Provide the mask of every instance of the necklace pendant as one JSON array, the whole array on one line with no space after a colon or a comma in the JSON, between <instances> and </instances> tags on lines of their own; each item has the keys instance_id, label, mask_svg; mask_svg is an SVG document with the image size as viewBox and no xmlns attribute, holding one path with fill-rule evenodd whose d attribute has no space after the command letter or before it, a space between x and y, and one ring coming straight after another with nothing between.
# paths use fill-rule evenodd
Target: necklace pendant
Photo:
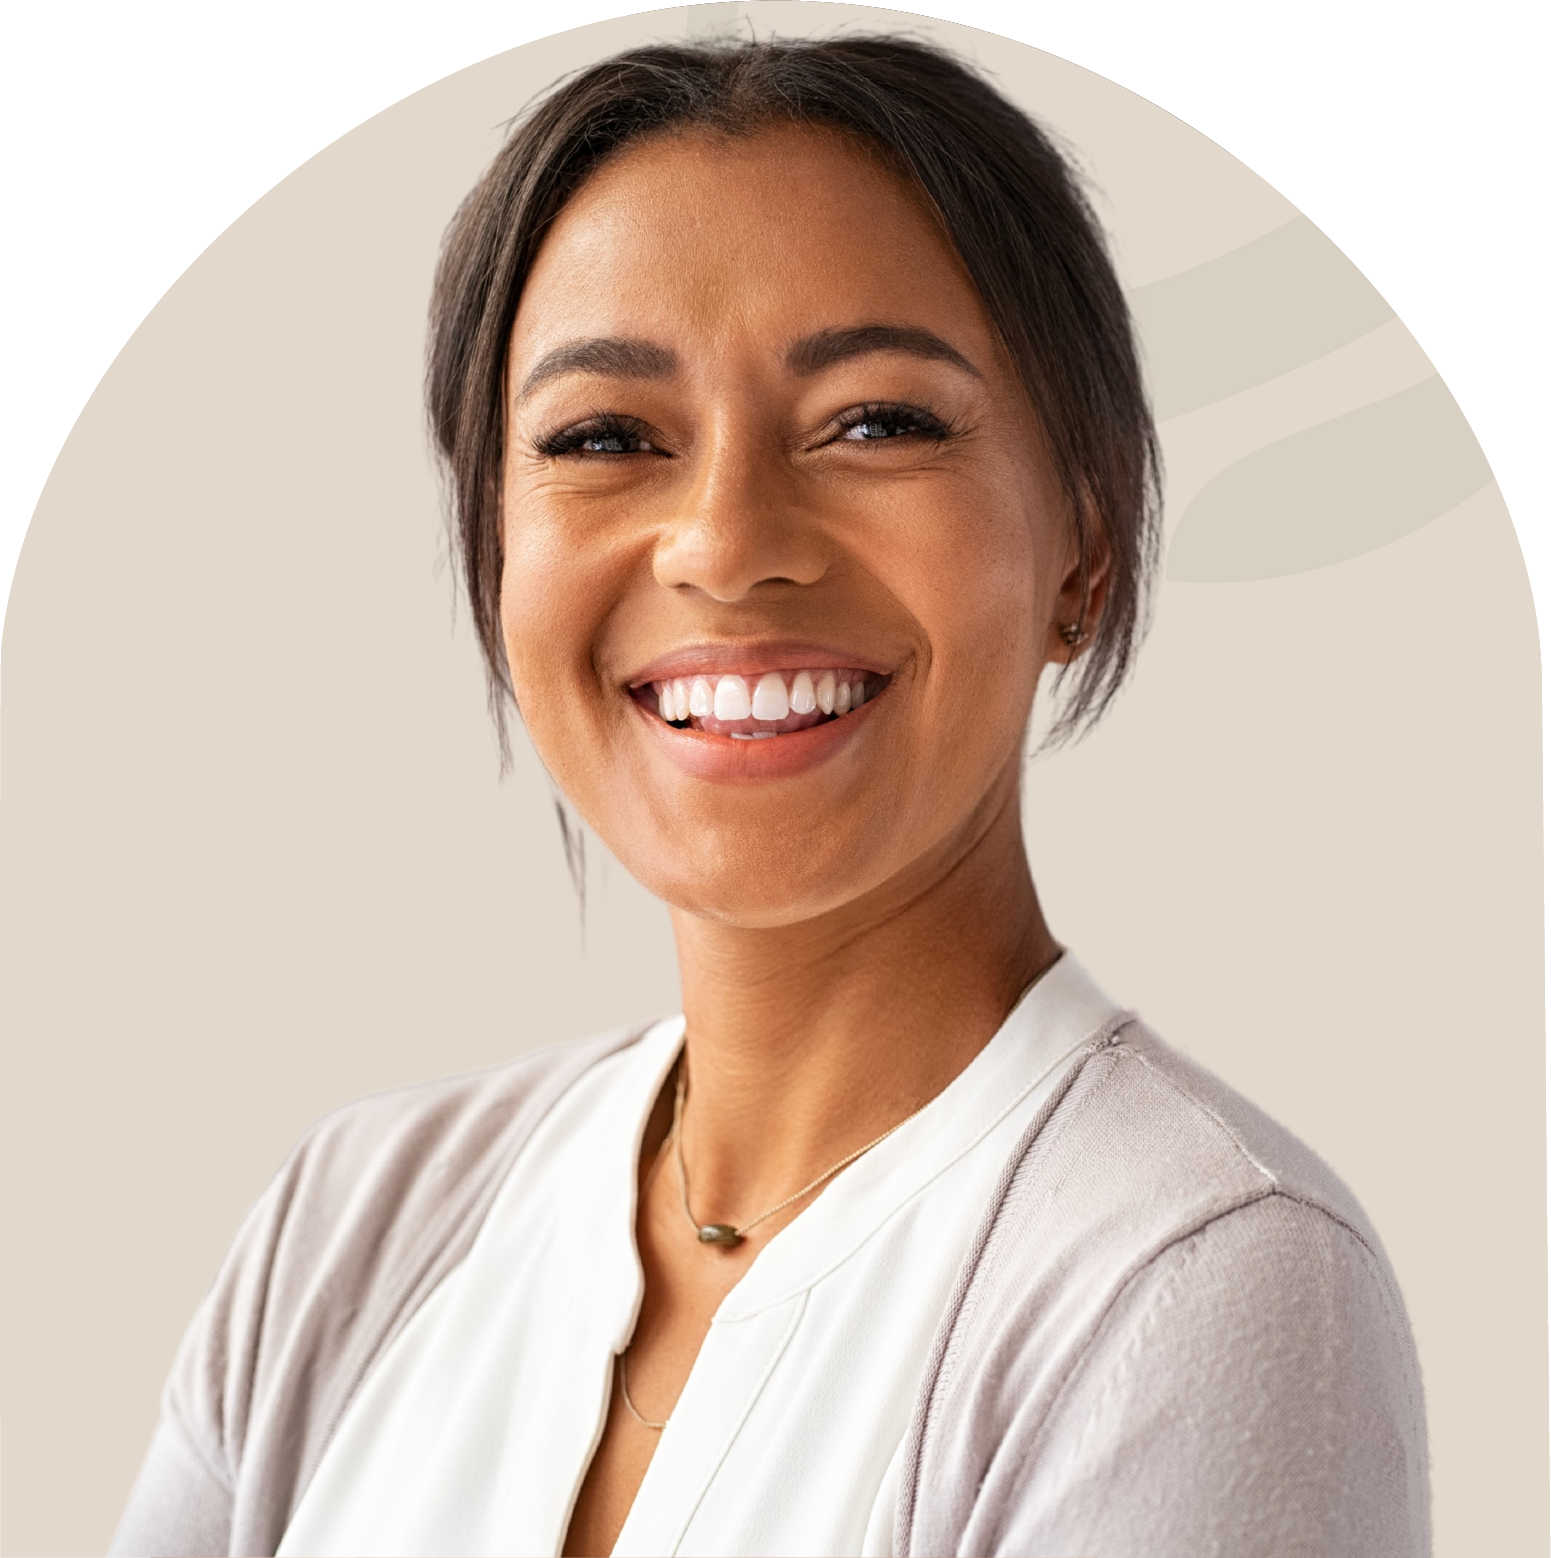
<instances>
[{"instance_id":1,"label":"necklace pendant","mask_svg":"<svg viewBox=\"0 0 1551 1558\"><path fill-rule=\"evenodd\" d=\"M735 1247L743 1242L743 1236L730 1225L720 1224L701 1225L697 1231L699 1242L706 1244L713 1244L727 1248Z\"/></svg>"}]
</instances>

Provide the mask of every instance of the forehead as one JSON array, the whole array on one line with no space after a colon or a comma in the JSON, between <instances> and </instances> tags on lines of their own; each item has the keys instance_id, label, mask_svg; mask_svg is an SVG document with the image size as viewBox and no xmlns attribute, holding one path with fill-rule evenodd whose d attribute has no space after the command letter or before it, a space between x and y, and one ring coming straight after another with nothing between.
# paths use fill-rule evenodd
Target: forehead
<instances>
[{"instance_id":1,"label":"forehead","mask_svg":"<svg viewBox=\"0 0 1551 1558\"><path fill-rule=\"evenodd\" d=\"M919 325L975 346L992 334L974 285L926 201L883 157L838 132L780 124L738 137L697 130L655 137L617 154L586 182L551 225L523 290L511 347L518 360L562 337L607 331L697 333L726 345L743 335L787 339L864 319Z\"/></svg>"}]
</instances>

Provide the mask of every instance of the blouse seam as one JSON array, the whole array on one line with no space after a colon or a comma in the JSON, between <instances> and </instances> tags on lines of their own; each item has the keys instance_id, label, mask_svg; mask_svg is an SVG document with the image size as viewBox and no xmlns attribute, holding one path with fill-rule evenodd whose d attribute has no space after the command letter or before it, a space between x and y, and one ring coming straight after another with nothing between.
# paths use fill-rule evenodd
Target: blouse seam
<instances>
[{"instance_id":1,"label":"blouse seam","mask_svg":"<svg viewBox=\"0 0 1551 1558\"><path fill-rule=\"evenodd\" d=\"M719 1453L703 1478L700 1487L681 1521L668 1550L668 1558L677 1554L717 1475L731 1452L756 1404L762 1396L777 1365L785 1355L807 1306L807 1293L803 1292L795 1296L794 1311L786 1327L779 1344L774 1350L736 1421L728 1433Z\"/></svg>"}]
</instances>

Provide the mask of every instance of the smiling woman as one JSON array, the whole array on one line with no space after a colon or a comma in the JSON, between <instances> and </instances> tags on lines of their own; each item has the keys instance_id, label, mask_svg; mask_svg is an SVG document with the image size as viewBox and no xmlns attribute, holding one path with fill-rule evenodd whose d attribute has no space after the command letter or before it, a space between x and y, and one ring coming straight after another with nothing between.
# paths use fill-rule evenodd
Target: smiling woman
<instances>
[{"instance_id":1,"label":"smiling woman","mask_svg":"<svg viewBox=\"0 0 1551 1558\"><path fill-rule=\"evenodd\" d=\"M117 1552L781 1553L1422 1554L1429 1547L1425 1428L1406 1312L1378 1238L1347 1190L1307 1149L1108 1000L1045 924L1024 847L1018 802L1025 735L1046 668L1055 668L1055 739L1081 734L1114 697L1136 653L1156 542L1158 461L1127 315L1092 212L1044 133L960 63L908 40L860 39L633 50L567 81L523 120L449 232L433 304L429 405L497 718L512 701L558 787L633 874L671 907L684 1014L345 1107L310 1131L250 1217L182 1347Z\"/></svg>"}]
</instances>

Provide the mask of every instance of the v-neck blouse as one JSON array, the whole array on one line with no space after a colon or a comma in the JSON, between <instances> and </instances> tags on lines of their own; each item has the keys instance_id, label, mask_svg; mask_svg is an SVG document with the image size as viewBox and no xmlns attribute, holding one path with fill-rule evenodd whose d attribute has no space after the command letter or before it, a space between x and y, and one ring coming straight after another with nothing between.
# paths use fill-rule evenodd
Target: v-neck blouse
<instances>
[{"instance_id":1,"label":"v-neck blouse","mask_svg":"<svg viewBox=\"0 0 1551 1558\"><path fill-rule=\"evenodd\" d=\"M926 1108L830 1182L804 1211L771 1239L719 1307L615 1545L616 1554L887 1554L892 1548L900 1448L939 1319L1007 1158L1062 1073L1062 1063L1116 1012L1115 1007L1068 952L1030 990L984 1049ZM591 1068L553 1108L514 1162L467 1255L414 1315L356 1393L286 1531L279 1554L557 1554L607 1414L616 1357L631 1341L644 1283L635 1241L636 1165L647 1117L683 1042L683 1019L671 1018Z\"/></svg>"}]
</instances>

